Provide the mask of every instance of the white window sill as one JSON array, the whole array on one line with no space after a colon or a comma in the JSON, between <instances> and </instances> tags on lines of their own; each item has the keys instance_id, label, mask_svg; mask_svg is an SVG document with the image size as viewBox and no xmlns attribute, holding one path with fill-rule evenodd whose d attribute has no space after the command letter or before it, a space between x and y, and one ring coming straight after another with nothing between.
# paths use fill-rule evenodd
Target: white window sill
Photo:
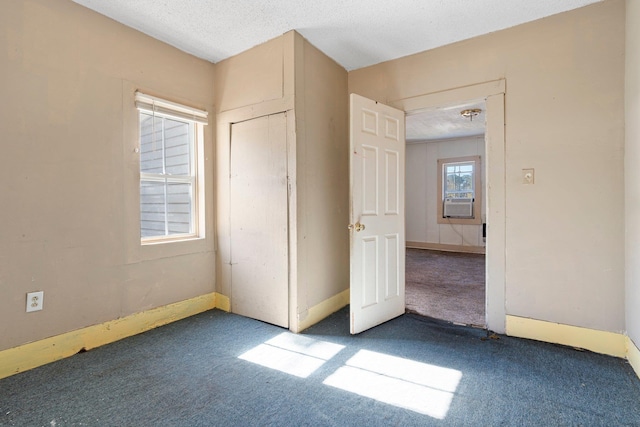
<instances>
[{"instance_id":1,"label":"white window sill","mask_svg":"<svg viewBox=\"0 0 640 427\"><path fill-rule=\"evenodd\" d=\"M155 238L145 239L141 240L141 246L159 245L171 243L185 242L203 240L205 236L199 236L190 235L186 236L180 236L164 238Z\"/></svg>"}]
</instances>

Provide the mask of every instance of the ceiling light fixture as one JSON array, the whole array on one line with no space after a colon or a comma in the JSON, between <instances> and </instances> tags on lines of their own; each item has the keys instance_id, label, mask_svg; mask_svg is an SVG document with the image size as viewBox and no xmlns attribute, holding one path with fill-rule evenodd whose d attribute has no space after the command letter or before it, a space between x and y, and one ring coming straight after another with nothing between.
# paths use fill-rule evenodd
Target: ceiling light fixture
<instances>
[{"instance_id":1,"label":"ceiling light fixture","mask_svg":"<svg viewBox=\"0 0 640 427\"><path fill-rule=\"evenodd\" d=\"M461 116L468 118L469 118L472 122L474 117L479 115L482 111L481 109L475 108L473 109L466 109L460 112Z\"/></svg>"}]
</instances>

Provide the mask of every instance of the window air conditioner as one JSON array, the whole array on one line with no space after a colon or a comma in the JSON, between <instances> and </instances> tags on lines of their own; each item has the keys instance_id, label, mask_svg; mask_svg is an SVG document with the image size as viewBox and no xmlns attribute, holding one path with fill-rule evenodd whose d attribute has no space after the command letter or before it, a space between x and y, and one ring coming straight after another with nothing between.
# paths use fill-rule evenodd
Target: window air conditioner
<instances>
[{"instance_id":1,"label":"window air conditioner","mask_svg":"<svg viewBox=\"0 0 640 427\"><path fill-rule=\"evenodd\" d=\"M473 218L473 199L469 198L448 198L444 200L444 205L443 216L451 218Z\"/></svg>"}]
</instances>

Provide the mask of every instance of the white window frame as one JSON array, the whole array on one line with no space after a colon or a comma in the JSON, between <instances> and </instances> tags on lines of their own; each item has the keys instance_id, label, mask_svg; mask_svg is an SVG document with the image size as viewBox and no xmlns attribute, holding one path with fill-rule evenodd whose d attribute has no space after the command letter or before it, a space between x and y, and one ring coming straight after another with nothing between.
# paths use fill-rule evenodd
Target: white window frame
<instances>
[{"instance_id":1,"label":"white window frame","mask_svg":"<svg viewBox=\"0 0 640 427\"><path fill-rule=\"evenodd\" d=\"M438 208L437 215L437 223L442 224L482 224L481 211L482 198L481 169L481 160L480 156L468 156L455 158L438 159L438 199L437 204ZM470 218L464 218L444 217L445 183L445 175L446 167L453 164L473 164L473 206L472 210L473 216Z\"/></svg>"},{"instance_id":2,"label":"white window frame","mask_svg":"<svg viewBox=\"0 0 640 427\"><path fill-rule=\"evenodd\" d=\"M162 173L146 173L139 170L139 192L142 182L160 182L165 184L165 193L168 183L187 183L191 185L191 229L189 233L173 234L159 236L141 237L141 218L138 219L138 227L141 244L145 245L188 240L203 238L205 234L204 225L205 214L204 209L205 204L204 177L204 127L208 122L208 112L168 101L139 92L135 94L135 103L138 110L138 152L140 152L141 144L141 117L143 113L153 116L175 120L189 124L190 156L191 167L189 175L174 175ZM165 223L167 218L165 208ZM138 198L140 206L140 192Z\"/></svg>"}]
</instances>

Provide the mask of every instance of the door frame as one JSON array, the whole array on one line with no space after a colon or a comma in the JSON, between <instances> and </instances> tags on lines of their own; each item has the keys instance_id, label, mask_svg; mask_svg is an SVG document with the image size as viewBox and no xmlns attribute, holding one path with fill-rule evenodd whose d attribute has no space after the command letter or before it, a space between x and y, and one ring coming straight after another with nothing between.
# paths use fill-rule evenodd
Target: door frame
<instances>
[{"instance_id":1,"label":"door frame","mask_svg":"<svg viewBox=\"0 0 640 427\"><path fill-rule=\"evenodd\" d=\"M500 333L506 333L506 302L505 297L506 275L506 217L505 212L506 200L505 196L506 178L505 166L506 162L505 149L505 93L506 83L504 79L477 84L386 102L391 106L412 113L452 104L484 99L486 104L485 162L486 166L486 181L485 185L487 205L486 210L487 220L485 282L486 289L485 312L487 329Z\"/></svg>"}]
</instances>

